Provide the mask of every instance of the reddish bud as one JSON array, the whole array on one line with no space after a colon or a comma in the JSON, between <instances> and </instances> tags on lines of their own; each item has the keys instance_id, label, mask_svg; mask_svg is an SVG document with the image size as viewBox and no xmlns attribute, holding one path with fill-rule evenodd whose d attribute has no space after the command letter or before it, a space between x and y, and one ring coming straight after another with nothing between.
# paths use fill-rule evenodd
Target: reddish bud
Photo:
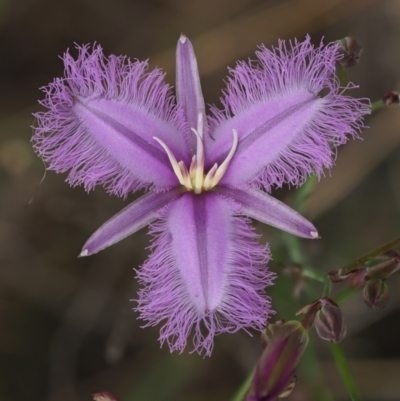
<instances>
[{"instance_id":1,"label":"reddish bud","mask_svg":"<svg viewBox=\"0 0 400 401\"><path fill-rule=\"evenodd\" d=\"M350 36L337 41L340 46L338 52L341 57L338 61L343 67L347 68L355 66L358 64L360 56L361 56L363 49L358 41L354 37Z\"/></svg>"},{"instance_id":2,"label":"reddish bud","mask_svg":"<svg viewBox=\"0 0 400 401\"><path fill-rule=\"evenodd\" d=\"M341 341L344 337L346 333L346 327L344 321L343 316L339 307L333 300L328 297L323 297L305 306L296 313L296 315L301 314L305 314L305 315L301 322L306 329L310 328L314 323L318 335L323 339L328 341L337 342Z\"/></svg>"},{"instance_id":3,"label":"reddish bud","mask_svg":"<svg viewBox=\"0 0 400 401\"><path fill-rule=\"evenodd\" d=\"M332 283L336 283L349 279L349 283L351 287L355 288L359 286L364 283L366 274L364 265L357 267L347 273L343 273L343 269L334 270L328 273L328 277L329 277Z\"/></svg>"},{"instance_id":4,"label":"reddish bud","mask_svg":"<svg viewBox=\"0 0 400 401\"><path fill-rule=\"evenodd\" d=\"M344 274L343 273L343 269L339 269L337 270L329 271L328 276L333 283L335 283L343 281L348 278L351 274L353 272L351 272Z\"/></svg>"},{"instance_id":5,"label":"reddish bud","mask_svg":"<svg viewBox=\"0 0 400 401\"><path fill-rule=\"evenodd\" d=\"M274 325L273 334L262 354L258 362L255 373L253 377L250 390L245 401L276 401L278 397L287 392L293 381L294 371L308 343L308 335L307 331L299 321L290 321L280 325Z\"/></svg>"},{"instance_id":6,"label":"reddish bud","mask_svg":"<svg viewBox=\"0 0 400 401\"><path fill-rule=\"evenodd\" d=\"M336 343L342 341L346 334L346 327L342 313L340 309L337 304L331 301L331 303L327 303L323 305L320 311L316 314L315 321L315 327L318 335L322 339Z\"/></svg>"},{"instance_id":7,"label":"reddish bud","mask_svg":"<svg viewBox=\"0 0 400 401\"><path fill-rule=\"evenodd\" d=\"M93 400L96 401L118 401L116 397L112 394L108 392L104 391L105 392L96 392L92 394Z\"/></svg>"},{"instance_id":8,"label":"reddish bud","mask_svg":"<svg viewBox=\"0 0 400 401\"><path fill-rule=\"evenodd\" d=\"M369 278L376 278L385 279L387 278L400 269L400 258L393 258L386 260L382 261L378 260L377 263L371 266L368 266L366 271Z\"/></svg>"},{"instance_id":9,"label":"reddish bud","mask_svg":"<svg viewBox=\"0 0 400 401\"><path fill-rule=\"evenodd\" d=\"M394 91L390 91L382 97L382 102L387 106L394 104L399 104L399 93Z\"/></svg>"},{"instance_id":10,"label":"reddish bud","mask_svg":"<svg viewBox=\"0 0 400 401\"><path fill-rule=\"evenodd\" d=\"M372 309L382 309L388 304L390 296L389 289L387 285L384 280L377 278L373 278L368 280L364 288L363 293L363 299L366 304Z\"/></svg>"},{"instance_id":11,"label":"reddish bud","mask_svg":"<svg viewBox=\"0 0 400 401\"><path fill-rule=\"evenodd\" d=\"M367 273L366 272L366 268L364 264L363 266L361 266L351 273L349 280L349 283L350 287L354 288L358 288L364 285Z\"/></svg>"},{"instance_id":12,"label":"reddish bud","mask_svg":"<svg viewBox=\"0 0 400 401\"><path fill-rule=\"evenodd\" d=\"M396 258L400 260L400 253L398 251L391 249L378 256L380 257L378 258L387 259L391 259Z\"/></svg>"},{"instance_id":13,"label":"reddish bud","mask_svg":"<svg viewBox=\"0 0 400 401\"><path fill-rule=\"evenodd\" d=\"M314 323L316 313L320 310L321 306L321 300L319 299L307 305L306 305L296 312L296 316L301 314L305 314L305 315L301 321L302 324L308 331Z\"/></svg>"}]
</instances>

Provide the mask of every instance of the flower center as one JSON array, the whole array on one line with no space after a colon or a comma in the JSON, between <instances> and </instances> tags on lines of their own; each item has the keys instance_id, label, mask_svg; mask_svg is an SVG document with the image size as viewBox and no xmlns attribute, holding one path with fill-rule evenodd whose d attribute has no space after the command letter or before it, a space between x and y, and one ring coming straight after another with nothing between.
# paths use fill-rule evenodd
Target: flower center
<instances>
[{"instance_id":1,"label":"flower center","mask_svg":"<svg viewBox=\"0 0 400 401\"><path fill-rule=\"evenodd\" d=\"M196 135L197 141L197 146L196 155L193 156L189 169L188 170L183 161L178 162L174 155L165 143L157 137L153 137L163 148L166 152L176 175L181 185L183 185L187 190L192 191L197 194L211 189L216 186L223 176L229 165L237 148L238 142L238 136L237 131L233 129L233 142L229 153L223 162L219 166L216 162L206 175L204 169L204 164L205 158L203 142L203 119L202 114L199 114L198 119L198 125L197 130L193 128L191 130Z\"/></svg>"}]
</instances>

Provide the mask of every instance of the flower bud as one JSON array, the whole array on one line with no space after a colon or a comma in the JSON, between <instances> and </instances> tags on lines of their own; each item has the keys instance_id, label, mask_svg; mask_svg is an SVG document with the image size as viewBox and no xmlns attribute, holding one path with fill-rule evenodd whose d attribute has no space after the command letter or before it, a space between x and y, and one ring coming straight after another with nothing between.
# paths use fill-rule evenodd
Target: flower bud
<instances>
[{"instance_id":1,"label":"flower bud","mask_svg":"<svg viewBox=\"0 0 400 401\"><path fill-rule=\"evenodd\" d=\"M387 106L394 104L399 104L399 93L394 91L390 91L382 97L382 102Z\"/></svg>"},{"instance_id":2,"label":"flower bud","mask_svg":"<svg viewBox=\"0 0 400 401\"><path fill-rule=\"evenodd\" d=\"M285 324L285 321L282 319L280 319L276 321L275 322L268 325L268 330L270 331L271 335L274 335L277 330Z\"/></svg>"},{"instance_id":3,"label":"flower bud","mask_svg":"<svg viewBox=\"0 0 400 401\"><path fill-rule=\"evenodd\" d=\"M376 264L367 267L367 274L369 278L387 279L387 278L400 269L400 258L392 258L384 261L378 260Z\"/></svg>"},{"instance_id":4,"label":"flower bud","mask_svg":"<svg viewBox=\"0 0 400 401\"><path fill-rule=\"evenodd\" d=\"M387 285L384 280L377 278L373 278L368 280L364 288L363 293L363 299L366 304L372 309L382 309L388 304L390 296L389 289Z\"/></svg>"},{"instance_id":5,"label":"flower bud","mask_svg":"<svg viewBox=\"0 0 400 401\"><path fill-rule=\"evenodd\" d=\"M274 327L274 332L259 360L252 381L250 390L245 401L275 401L279 396L284 395L288 392L293 380L294 370L299 362L308 342L308 333L299 321L290 321Z\"/></svg>"},{"instance_id":6,"label":"flower bud","mask_svg":"<svg viewBox=\"0 0 400 401\"><path fill-rule=\"evenodd\" d=\"M320 310L316 315L314 323L318 335L322 339L336 343L342 341L346 334L346 327L342 313L340 309L337 304L330 300L330 303L324 304Z\"/></svg>"},{"instance_id":7,"label":"flower bud","mask_svg":"<svg viewBox=\"0 0 400 401\"><path fill-rule=\"evenodd\" d=\"M116 397L110 393L105 391L103 392L96 392L92 394L93 400L96 401L118 401Z\"/></svg>"},{"instance_id":8,"label":"flower bud","mask_svg":"<svg viewBox=\"0 0 400 401\"><path fill-rule=\"evenodd\" d=\"M391 259L396 258L400 260L400 253L397 251L393 249L389 249L389 250L383 253L379 256L379 258L384 259Z\"/></svg>"},{"instance_id":9,"label":"flower bud","mask_svg":"<svg viewBox=\"0 0 400 401\"><path fill-rule=\"evenodd\" d=\"M353 36L349 36L337 41L340 46L338 52L341 57L338 61L343 67L347 68L355 66L358 64L360 56L361 56L363 49L357 40Z\"/></svg>"},{"instance_id":10,"label":"flower bud","mask_svg":"<svg viewBox=\"0 0 400 401\"><path fill-rule=\"evenodd\" d=\"M318 311L320 310L321 306L322 299L317 299L317 300L311 303L306 305L296 312L296 316L303 314L305 315L301 321L301 323L307 330L311 328L314 323L315 317Z\"/></svg>"},{"instance_id":11,"label":"flower bud","mask_svg":"<svg viewBox=\"0 0 400 401\"><path fill-rule=\"evenodd\" d=\"M328 276L332 282L333 283L335 283L343 281L348 278L351 274L353 272L349 272L345 274L343 273L343 269L338 269L336 270L330 271L328 274Z\"/></svg>"},{"instance_id":12,"label":"flower bud","mask_svg":"<svg viewBox=\"0 0 400 401\"><path fill-rule=\"evenodd\" d=\"M362 265L352 272L349 279L349 283L350 287L355 288L359 288L363 286L366 280L366 274L367 276L366 270L366 266Z\"/></svg>"},{"instance_id":13,"label":"flower bud","mask_svg":"<svg viewBox=\"0 0 400 401\"><path fill-rule=\"evenodd\" d=\"M348 282L351 287L356 288L365 283L365 278L366 273L365 269L365 265L361 265L348 272L344 273L343 269L339 269L328 272L328 276L332 283L337 283L348 279Z\"/></svg>"}]
</instances>

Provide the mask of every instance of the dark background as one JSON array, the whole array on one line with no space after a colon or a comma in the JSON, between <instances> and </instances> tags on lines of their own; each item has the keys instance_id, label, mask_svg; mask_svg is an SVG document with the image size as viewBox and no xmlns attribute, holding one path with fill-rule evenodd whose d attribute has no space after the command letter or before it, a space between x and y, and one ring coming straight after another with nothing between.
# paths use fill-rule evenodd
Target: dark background
<instances>
[{"instance_id":1,"label":"dark background","mask_svg":"<svg viewBox=\"0 0 400 401\"><path fill-rule=\"evenodd\" d=\"M100 188L87 195L82 188L71 188L64 182L65 176L48 172L40 185L45 169L43 163L32 151L30 141L34 120L31 113L41 109L36 100L42 98L39 88L62 74L63 66L59 56L76 43L100 43L107 54L126 54L133 58L150 59L151 66L163 67L170 83L174 83L174 48L180 33L184 32L192 41L197 55L206 103L218 103L227 67L235 65L235 60L253 57L257 44L275 45L278 39L303 38L308 32L316 44L324 37L327 42L352 34L363 44L364 50L360 65L350 71L351 80L361 86L353 95L377 99L387 92L400 87L400 2L396 0L8 0L0 0L0 361L0 401L29 400L90 400L92 390L109 390L125 401L229 400L255 363L261 351L258 336L250 337L244 333L218 336L212 357L205 359L188 353L171 355L166 347L159 349L158 328L141 329L129 300L136 297L137 286L132 269L141 265L146 257L149 242L144 230L95 256L77 260L82 245L93 231L130 201L109 196ZM319 229L322 239L318 241L304 241L307 259L313 267L326 271L343 266L359 256L400 234L400 109L394 106L374 114L366 123L371 127L363 133L363 141L350 142L340 150L336 167L318 185L307 206L307 215ZM343 343L364 400L400 400L400 276L389 280L392 298L388 307L380 311L370 311L357 295L343 307L349 334ZM312 335L313 344L299 369L300 383L289 401L322 400L320 387L329 389L326 400L348 400L325 343ZM293 319L292 284L276 263L271 265L279 274L277 286L270 291L278 318ZM259 225L258 230L277 252L284 252L278 230ZM291 192L285 189L273 194L290 203ZM320 362L313 362L315 352Z\"/></svg>"}]
</instances>

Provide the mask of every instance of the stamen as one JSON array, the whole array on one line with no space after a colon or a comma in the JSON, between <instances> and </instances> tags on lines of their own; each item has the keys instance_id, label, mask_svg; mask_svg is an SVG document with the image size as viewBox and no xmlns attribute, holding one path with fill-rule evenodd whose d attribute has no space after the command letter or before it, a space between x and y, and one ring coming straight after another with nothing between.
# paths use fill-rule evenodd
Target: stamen
<instances>
[{"instance_id":1,"label":"stamen","mask_svg":"<svg viewBox=\"0 0 400 401\"><path fill-rule=\"evenodd\" d=\"M212 185L215 174L218 168L218 164L216 162L211 169L209 171L205 178L203 187L204 187L205 190L208 190L212 188Z\"/></svg>"},{"instance_id":2,"label":"stamen","mask_svg":"<svg viewBox=\"0 0 400 401\"><path fill-rule=\"evenodd\" d=\"M218 184L219 180L220 181L227 169L231 160L232 160L234 154L237 148L238 142L238 136L237 131L234 129L232 130L233 134L233 143L230 151L226 158L223 162L218 168L213 178L211 187L213 187Z\"/></svg>"},{"instance_id":3,"label":"stamen","mask_svg":"<svg viewBox=\"0 0 400 401\"><path fill-rule=\"evenodd\" d=\"M153 137L153 139L157 141L163 148L166 152L174 171L179 180L180 184L185 186L185 181L181 171L181 169L175 157L168 147L162 140L157 137Z\"/></svg>"},{"instance_id":4,"label":"stamen","mask_svg":"<svg viewBox=\"0 0 400 401\"><path fill-rule=\"evenodd\" d=\"M196 165L195 175L194 182L194 191L196 194L200 194L202 189L204 172L204 149L201 134L196 130L192 127L192 132L196 135L197 139ZM199 125L201 122L201 116L199 113Z\"/></svg>"},{"instance_id":5,"label":"stamen","mask_svg":"<svg viewBox=\"0 0 400 401\"><path fill-rule=\"evenodd\" d=\"M197 163L196 159L196 155L195 154L192 158L192 159L189 170L190 174L191 180L194 181L195 177Z\"/></svg>"}]
</instances>

